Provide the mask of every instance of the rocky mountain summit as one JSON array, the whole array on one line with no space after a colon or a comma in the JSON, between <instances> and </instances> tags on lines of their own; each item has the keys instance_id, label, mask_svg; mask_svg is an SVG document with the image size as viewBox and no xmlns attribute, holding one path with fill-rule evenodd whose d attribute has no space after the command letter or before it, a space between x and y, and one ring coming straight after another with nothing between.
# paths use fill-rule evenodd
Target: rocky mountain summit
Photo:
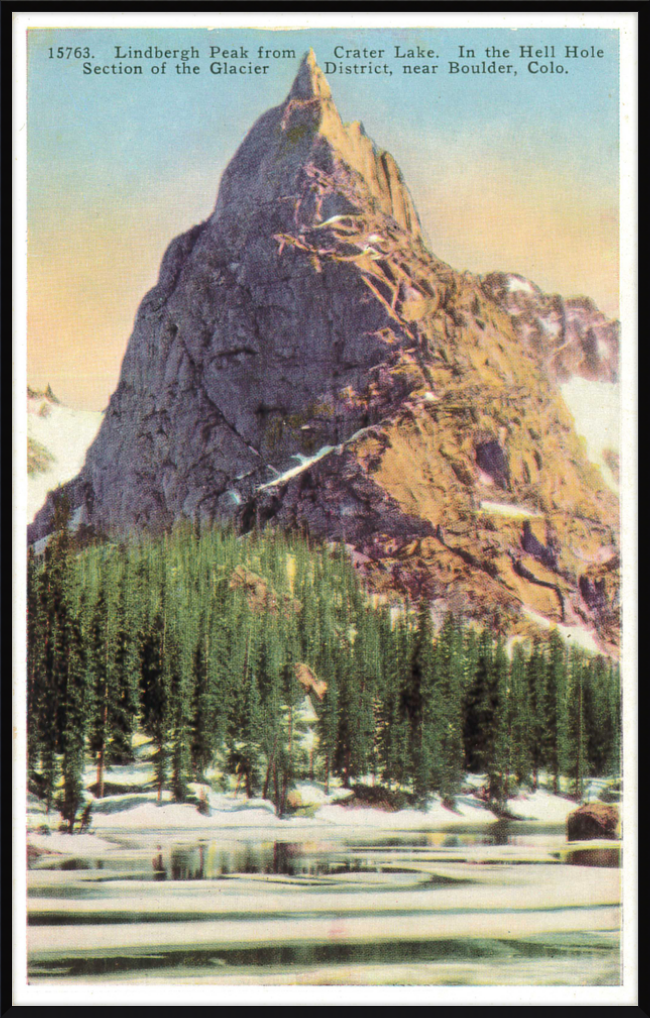
<instances>
[{"instance_id":1,"label":"rocky mountain summit","mask_svg":"<svg viewBox=\"0 0 650 1018\"><path fill-rule=\"evenodd\" d=\"M558 294L548 295L533 283L519 275L496 272L483 277L483 288L511 317L516 331L520 338L535 351L551 377L561 382L577 375L588 380L614 382L618 381L619 349L619 322L607 320L589 297L576 297L565 300Z\"/></svg>"},{"instance_id":2,"label":"rocky mountain summit","mask_svg":"<svg viewBox=\"0 0 650 1018\"><path fill-rule=\"evenodd\" d=\"M344 541L374 590L389 597L395 589L485 619L497 606L508 627L522 632L554 622L593 634L603 649L618 642L618 502L586 455L556 382L576 372L610 379L616 375L617 325L606 321L590 301L548 297L519 276L460 274L431 254L424 243L414 203L394 159L368 139L361 123L342 124L325 79L310 50L285 101L259 118L224 172L213 216L171 242L162 262L158 283L143 299L104 421L79 475L66 487L72 505L97 532L116 534L169 527L179 518L232 520L242 531L268 524L305 530L321 540ZM30 542L48 533L54 512L51 496L30 529Z\"/></svg>"}]
</instances>

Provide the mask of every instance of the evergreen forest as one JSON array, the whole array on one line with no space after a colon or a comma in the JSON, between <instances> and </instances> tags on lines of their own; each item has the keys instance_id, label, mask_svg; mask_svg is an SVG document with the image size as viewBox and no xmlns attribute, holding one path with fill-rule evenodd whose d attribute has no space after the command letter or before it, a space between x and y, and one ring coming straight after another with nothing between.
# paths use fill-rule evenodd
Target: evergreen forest
<instances>
[{"instance_id":1,"label":"evergreen forest","mask_svg":"<svg viewBox=\"0 0 650 1018\"><path fill-rule=\"evenodd\" d=\"M312 777L329 785L368 782L422 804L434 792L452 809L467 772L486 774L485 796L499 810L523 783L535 788L543 772L556 792L567 777L577 798L586 776L615 775L619 772L621 716L619 668L611 659L568 648L555 629L542 641L508 640L497 622L482 629L450 614L435 628L428 602L382 604L365 589L344 548L268 529L241 537L229 529L180 526L171 533L79 547L68 528L68 510L60 500L55 531L43 554L28 559L28 764L30 788L61 812L71 831L84 805L84 771L91 764L98 769L94 795L105 795L106 769L134 760L134 735L143 734L151 740L157 791L181 802L191 799L190 787L215 766L247 795L271 798L280 816L287 810L287 795L296 779ZM309 692L317 737L309 753L300 737L299 709Z\"/></svg>"}]
</instances>

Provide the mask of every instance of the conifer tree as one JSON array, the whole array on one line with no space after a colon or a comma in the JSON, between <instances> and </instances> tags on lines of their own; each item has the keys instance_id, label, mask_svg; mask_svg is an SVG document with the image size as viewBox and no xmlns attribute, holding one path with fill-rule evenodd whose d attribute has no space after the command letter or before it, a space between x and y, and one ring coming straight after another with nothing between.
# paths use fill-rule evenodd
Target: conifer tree
<instances>
[{"instance_id":1,"label":"conifer tree","mask_svg":"<svg viewBox=\"0 0 650 1018\"><path fill-rule=\"evenodd\" d=\"M139 709L138 675L139 665L138 648L135 639L137 624L129 589L130 575L125 572L121 580L114 611L115 627L113 645L111 655L113 660L111 692L107 720L107 735L109 742L108 760L112 763L123 764L133 761L132 741Z\"/></svg>"},{"instance_id":2,"label":"conifer tree","mask_svg":"<svg viewBox=\"0 0 650 1018\"><path fill-rule=\"evenodd\" d=\"M500 636L497 641L489 685L489 701L490 723L487 734L487 765L489 798L497 803L499 808L503 808L508 797L510 772L510 747L508 726L509 706L509 692L508 685L509 671L504 639Z\"/></svg>"},{"instance_id":3,"label":"conifer tree","mask_svg":"<svg viewBox=\"0 0 650 1018\"><path fill-rule=\"evenodd\" d=\"M193 697L191 659L189 648L184 646L175 633L169 650L170 681L169 685L170 707L170 749L172 773L171 784L174 801L179 802L185 801L188 791L187 787L191 760L191 706Z\"/></svg>"},{"instance_id":4,"label":"conifer tree","mask_svg":"<svg viewBox=\"0 0 650 1018\"><path fill-rule=\"evenodd\" d=\"M544 707L545 723L545 762L552 775L554 793L558 794L560 790L560 778L565 768L566 744L566 655L563 641L557 630L553 630L549 639L548 662Z\"/></svg>"},{"instance_id":5,"label":"conifer tree","mask_svg":"<svg viewBox=\"0 0 650 1018\"><path fill-rule=\"evenodd\" d=\"M209 635L201 624L192 656L193 680L193 689L190 726L191 730L191 758L195 776L198 781L204 781L205 771L212 760L218 733L215 731L214 702L215 684L210 673L210 656Z\"/></svg>"},{"instance_id":6,"label":"conifer tree","mask_svg":"<svg viewBox=\"0 0 650 1018\"><path fill-rule=\"evenodd\" d=\"M352 723L350 727L351 740L349 766L351 776L361 777L370 770L374 772L376 768L375 753L375 737L374 688L372 669L372 662L364 659L363 644L360 639L355 647L350 668L351 686L350 702L352 709Z\"/></svg>"},{"instance_id":7,"label":"conifer tree","mask_svg":"<svg viewBox=\"0 0 650 1018\"><path fill-rule=\"evenodd\" d=\"M45 681L45 662L49 623L47 612L44 607L45 598L43 569L38 565L30 548L28 560L27 591L27 660L26 685L28 773L34 777L38 770L41 747L40 732L41 727L39 723L43 688Z\"/></svg>"},{"instance_id":8,"label":"conifer tree","mask_svg":"<svg viewBox=\"0 0 650 1018\"><path fill-rule=\"evenodd\" d=\"M531 764L532 721L528 693L525 650L518 641L514 646L510 670L509 725L511 753L511 764L517 784L521 785L529 780Z\"/></svg>"},{"instance_id":9,"label":"conifer tree","mask_svg":"<svg viewBox=\"0 0 650 1018\"><path fill-rule=\"evenodd\" d=\"M453 806L462 778L463 756L462 707L463 685L463 662L462 658L463 640L462 630L457 627L452 613L448 613L436 643L435 662L437 697L440 713L440 793L444 801Z\"/></svg>"},{"instance_id":10,"label":"conifer tree","mask_svg":"<svg viewBox=\"0 0 650 1018\"><path fill-rule=\"evenodd\" d=\"M259 778L258 774L262 736L262 717L260 697L256 673L251 669L251 673L245 681L243 695L241 733L241 742L239 750L240 760L240 773L244 776L246 796L250 799L257 791Z\"/></svg>"},{"instance_id":11,"label":"conifer tree","mask_svg":"<svg viewBox=\"0 0 650 1018\"><path fill-rule=\"evenodd\" d=\"M273 765L275 788L276 813L283 815L287 793L295 776L296 738L298 733L296 711L305 694L296 677L295 670L297 641L290 634L286 649L286 659L281 672L281 707L285 720L286 729L281 734Z\"/></svg>"},{"instance_id":12,"label":"conifer tree","mask_svg":"<svg viewBox=\"0 0 650 1018\"><path fill-rule=\"evenodd\" d=\"M409 654L407 628L403 618L398 623L393 631L388 618L382 628L382 656L384 667L384 678L379 711L379 751L382 768L382 779L390 785L394 780L399 785L405 782L409 771L409 741L410 729L405 707L406 698L404 685L407 677Z\"/></svg>"},{"instance_id":13,"label":"conifer tree","mask_svg":"<svg viewBox=\"0 0 650 1018\"><path fill-rule=\"evenodd\" d=\"M89 744L91 752L95 754L97 766L96 793L98 798L102 798L104 794L105 771L109 733L109 706L112 692L111 685L111 677L112 655L114 647L110 613L106 589L103 582L99 586L93 610L90 639L90 652L92 695L92 714L90 738Z\"/></svg>"},{"instance_id":14,"label":"conifer tree","mask_svg":"<svg viewBox=\"0 0 650 1018\"><path fill-rule=\"evenodd\" d=\"M338 680L336 667L333 663L324 673L327 677L327 686L322 703L318 711L318 721L317 728L320 748L324 758L325 778L325 794L329 795L329 785L336 748L337 737L339 725L339 705Z\"/></svg>"},{"instance_id":15,"label":"conifer tree","mask_svg":"<svg viewBox=\"0 0 650 1018\"><path fill-rule=\"evenodd\" d=\"M620 691L618 671L600 655L591 659L584 684L583 692L588 764L590 772L596 775L618 774L620 766L620 744L621 728L620 705Z\"/></svg>"},{"instance_id":16,"label":"conifer tree","mask_svg":"<svg viewBox=\"0 0 650 1018\"><path fill-rule=\"evenodd\" d=\"M573 778L573 793L578 802L582 797L583 785L586 769L586 744L584 698L584 666L583 657L579 650L573 648L570 656L569 667L569 679L567 695L567 768L569 776Z\"/></svg>"},{"instance_id":17,"label":"conifer tree","mask_svg":"<svg viewBox=\"0 0 650 1018\"><path fill-rule=\"evenodd\" d=\"M67 629L65 654L66 660L66 685L65 722L62 741L62 773L64 785L61 809L62 816L68 823L69 834L73 833L75 820L83 799L83 782L85 758L85 744L87 716L87 675L82 628L79 617L73 617L71 612L70 622Z\"/></svg>"},{"instance_id":18,"label":"conifer tree","mask_svg":"<svg viewBox=\"0 0 650 1018\"><path fill-rule=\"evenodd\" d=\"M419 606L414 643L404 690L403 708L410 728L410 765L414 792L422 801L439 783L440 737L440 706L435 683L435 663L430 608L426 599L422 598Z\"/></svg>"},{"instance_id":19,"label":"conifer tree","mask_svg":"<svg viewBox=\"0 0 650 1018\"><path fill-rule=\"evenodd\" d=\"M545 655L539 640L534 640L531 652L526 666L527 710L529 720L530 744L530 756L533 784L533 791L537 790L540 770L544 765L545 755L546 721L545 716L546 676L547 665Z\"/></svg>"},{"instance_id":20,"label":"conifer tree","mask_svg":"<svg viewBox=\"0 0 650 1018\"><path fill-rule=\"evenodd\" d=\"M39 619L45 622L44 632L35 638L43 640L43 653L37 656L40 673L37 700L37 741L40 748L42 786L48 814L51 808L60 769L58 755L61 751L65 726L66 692L68 673L67 647L72 621L72 597L73 575L69 529L70 507L64 493L56 499L53 535L45 551L44 574L41 596L42 614Z\"/></svg>"},{"instance_id":21,"label":"conifer tree","mask_svg":"<svg viewBox=\"0 0 650 1018\"><path fill-rule=\"evenodd\" d=\"M608 768L610 774L616 778L621 774L622 726L621 697L621 689L620 666L610 660L608 670L609 706L609 715L611 719L611 745Z\"/></svg>"},{"instance_id":22,"label":"conifer tree","mask_svg":"<svg viewBox=\"0 0 650 1018\"><path fill-rule=\"evenodd\" d=\"M162 801L162 792L167 779L169 752L168 742L170 733L171 721L169 649L168 642L165 595L163 590L161 602L154 615L143 644L141 659L141 697L143 730L153 739L155 750L153 759L158 793L158 802Z\"/></svg>"},{"instance_id":23,"label":"conifer tree","mask_svg":"<svg viewBox=\"0 0 650 1018\"><path fill-rule=\"evenodd\" d=\"M282 626L282 617L274 611L269 593L266 607L262 617L262 629L258 654L255 666L260 696L261 726L261 736L260 747L265 760L265 768L262 791L264 799L268 796L276 753L283 738L282 695L282 675L284 630Z\"/></svg>"},{"instance_id":24,"label":"conifer tree","mask_svg":"<svg viewBox=\"0 0 650 1018\"><path fill-rule=\"evenodd\" d=\"M466 689L464 708L464 747L465 765L470 772L479 773L487 769L490 750L489 742L491 727L494 722L494 712L492 700L492 680L494 649L492 637L488 629L483 629L476 647L474 673L470 676Z\"/></svg>"}]
</instances>

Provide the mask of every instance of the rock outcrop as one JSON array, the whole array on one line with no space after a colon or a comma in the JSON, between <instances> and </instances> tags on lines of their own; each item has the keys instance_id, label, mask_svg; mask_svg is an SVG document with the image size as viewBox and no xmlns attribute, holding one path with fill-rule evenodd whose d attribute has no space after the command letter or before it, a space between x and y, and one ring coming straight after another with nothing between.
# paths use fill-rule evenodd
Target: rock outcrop
<instances>
[{"instance_id":1,"label":"rock outcrop","mask_svg":"<svg viewBox=\"0 0 650 1018\"><path fill-rule=\"evenodd\" d=\"M618 808L613 805L601 803L588 803L569 814L567 818L567 837L569 841L575 841L599 839L615 839L619 837L619 828L620 818Z\"/></svg>"},{"instance_id":2,"label":"rock outcrop","mask_svg":"<svg viewBox=\"0 0 650 1018\"><path fill-rule=\"evenodd\" d=\"M223 175L213 216L170 243L157 282L140 306L117 386L82 471L67 489L73 508L84 507L84 519L100 533L167 528L180 518L232 520L244 531L270 523L307 531L318 538L346 542L374 590L389 597L396 588L482 618L497 608L508 625L523 631L549 620L596 632L603 648L618 641L618 503L586 455L554 379L587 363L597 311L588 301L564 353L542 339L552 312L537 312L538 333L527 326L533 310L508 302L523 291L452 269L427 251L410 193L392 156L376 147L359 124L343 125L312 52L304 59L287 99L257 120ZM32 542L47 533L53 519L51 498L29 531ZM535 288L531 299L539 309L556 305Z\"/></svg>"},{"instance_id":3,"label":"rock outcrop","mask_svg":"<svg viewBox=\"0 0 650 1018\"><path fill-rule=\"evenodd\" d=\"M496 272L483 277L483 289L510 315L518 335L538 355L551 377L562 383L575 375L590 380L614 382L618 380L619 350L619 322L607 320L589 297L577 297L565 300L557 294L549 295L520 275Z\"/></svg>"}]
</instances>

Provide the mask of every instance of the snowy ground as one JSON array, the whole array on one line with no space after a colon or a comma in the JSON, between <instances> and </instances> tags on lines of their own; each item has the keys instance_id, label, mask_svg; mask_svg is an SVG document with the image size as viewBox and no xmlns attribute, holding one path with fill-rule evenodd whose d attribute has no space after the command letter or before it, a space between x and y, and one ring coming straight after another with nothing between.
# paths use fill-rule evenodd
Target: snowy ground
<instances>
[{"instance_id":1,"label":"snowy ground","mask_svg":"<svg viewBox=\"0 0 650 1018\"><path fill-rule=\"evenodd\" d=\"M524 605L523 612L545 629L556 628L564 639L571 645L576 645L589 652L598 654L603 652L596 639L593 632L584 626L577 625L573 626L551 622L546 617Z\"/></svg>"},{"instance_id":2,"label":"snowy ground","mask_svg":"<svg viewBox=\"0 0 650 1018\"><path fill-rule=\"evenodd\" d=\"M30 982L79 981L249 983L382 983L602 985L620 982L620 869L611 861L592 866L571 858L564 823L575 803L543 788L510 799L509 810L525 822L511 821L505 830L472 792L484 785L484 775L467 775L454 813L433 798L426 810L387 811L337 803L347 792L336 786L327 796L320 781L299 781L293 788L312 814L278 819L269 801L245 798L218 773L210 774L211 784L190 786L195 796L207 800L212 814L203 816L192 803L174 804L168 791L157 805L147 743L140 743L135 765L109 768L105 780L122 791L94 803L90 834L58 834L58 815L46 816L41 801L29 796L28 957ZM600 778L586 791L594 798L607 782ZM86 785L93 785L97 775L88 767Z\"/></svg>"},{"instance_id":3,"label":"snowy ground","mask_svg":"<svg viewBox=\"0 0 650 1018\"><path fill-rule=\"evenodd\" d=\"M106 847L103 838L119 832L170 834L176 837L186 831L193 836L201 832L212 835L219 831L256 830L276 837L280 831L298 837L330 831L333 835L347 831L406 831L480 829L494 824L497 818L473 792L485 783L485 776L469 774L452 811L433 795L425 809L406 808L392 812L355 803L346 805L343 800L352 793L331 785L329 794L325 793L323 784L316 781L298 781L292 791L300 796L301 808L297 814L278 818L271 801L260 798L247 799L241 790L216 791L208 784L193 784L189 788L197 800L204 799L209 807L209 814L200 813L194 803L173 803L169 791L163 792L162 801L158 802L149 761L144 760L129 767L114 767L107 770L105 782L122 786L119 794L105 795L100 801L86 791L86 799L93 802L89 835L57 833L61 819L54 810L47 817L42 803L30 794L27 814L29 843L39 850L64 851L84 852ZM568 814L577 807L574 800L553 793L541 786L534 792L523 790L508 801L508 812L512 818L538 823L564 826ZM595 799L607 783L607 779L592 779L585 786L585 800ZM94 780L94 771L89 767L86 776L86 785Z\"/></svg>"},{"instance_id":4,"label":"snowy ground","mask_svg":"<svg viewBox=\"0 0 650 1018\"><path fill-rule=\"evenodd\" d=\"M491 502L492 501L481 501L480 508L485 511L492 512L514 518L540 518L542 514L524 507L511 504Z\"/></svg>"}]
</instances>

